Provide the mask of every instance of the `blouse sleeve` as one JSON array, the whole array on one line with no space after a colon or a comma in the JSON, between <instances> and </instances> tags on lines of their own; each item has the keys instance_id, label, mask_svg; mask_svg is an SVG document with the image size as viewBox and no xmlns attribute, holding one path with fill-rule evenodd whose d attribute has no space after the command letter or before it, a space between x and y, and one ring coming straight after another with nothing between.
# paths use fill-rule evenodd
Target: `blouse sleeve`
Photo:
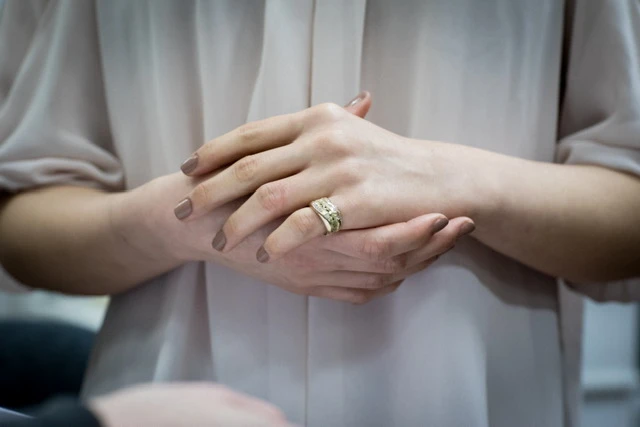
<instances>
[{"instance_id":1,"label":"blouse sleeve","mask_svg":"<svg viewBox=\"0 0 640 427\"><path fill-rule=\"evenodd\" d=\"M564 86L557 152L557 161L562 163L598 165L640 177L640 10L636 0L574 0L567 9L568 36L565 47L565 65ZM640 277L611 283L591 284L567 284L583 294L600 301L625 301L640 300ZM637 226L640 227L640 211Z\"/></svg>"},{"instance_id":2,"label":"blouse sleeve","mask_svg":"<svg viewBox=\"0 0 640 427\"><path fill-rule=\"evenodd\" d=\"M123 184L122 169L113 149L105 100L95 16L94 2L56 2L24 0L8 0L0 20L0 191L17 192L44 185L81 185L113 191L121 189Z\"/></svg>"},{"instance_id":3,"label":"blouse sleeve","mask_svg":"<svg viewBox=\"0 0 640 427\"><path fill-rule=\"evenodd\" d=\"M7 0L4 5L0 18L0 193L14 193L46 185L77 185L116 191L123 188L123 173L112 144L104 91L94 6L92 1ZM15 283L10 283L6 274L0 274L0 289L16 289Z\"/></svg>"}]
</instances>

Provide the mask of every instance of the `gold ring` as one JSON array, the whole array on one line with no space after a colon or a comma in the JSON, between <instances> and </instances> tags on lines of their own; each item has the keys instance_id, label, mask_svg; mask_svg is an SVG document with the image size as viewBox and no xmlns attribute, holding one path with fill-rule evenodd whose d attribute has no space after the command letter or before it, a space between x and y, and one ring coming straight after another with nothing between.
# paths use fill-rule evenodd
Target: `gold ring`
<instances>
[{"instance_id":1,"label":"gold ring","mask_svg":"<svg viewBox=\"0 0 640 427\"><path fill-rule=\"evenodd\" d=\"M342 225L343 216L338 208L329 198L325 197L320 199L315 200L310 203L310 206L322 221L326 229L325 235L338 232Z\"/></svg>"}]
</instances>

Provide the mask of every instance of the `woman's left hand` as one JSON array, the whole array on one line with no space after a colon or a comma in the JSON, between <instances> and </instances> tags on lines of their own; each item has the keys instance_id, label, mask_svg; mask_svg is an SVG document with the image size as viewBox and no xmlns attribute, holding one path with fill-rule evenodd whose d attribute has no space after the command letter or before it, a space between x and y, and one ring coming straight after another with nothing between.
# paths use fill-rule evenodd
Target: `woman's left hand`
<instances>
[{"instance_id":1,"label":"woman's left hand","mask_svg":"<svg viewBox=\"0 0 640 427\"><path fill-rule=\"evenodd\" d=\"M275 260L304 243L325 233L325 225L309 205L313 200L329 197L343 215L342 229L361 229L405 221L429 212L439 212L451 218L470 215L469 202L474 190L468 183L468 172L451 159L455 145L429 141L419 141L399 136L362 119L371 104L370 95L365 92L349 105L350 112L335 104L323 104L295 113L246 124L204 145L183 166L184 173L202 180L181 203L190 205L182 220L193 220L228 202L253 193L243 205L230 216L212 242L214 248L225 252L229 251L254 232L275 219L289 215L282 224L268 236L256 257L261 261ZM469 233L474 224L469 220Z\"/></svg>"}]
</instances>

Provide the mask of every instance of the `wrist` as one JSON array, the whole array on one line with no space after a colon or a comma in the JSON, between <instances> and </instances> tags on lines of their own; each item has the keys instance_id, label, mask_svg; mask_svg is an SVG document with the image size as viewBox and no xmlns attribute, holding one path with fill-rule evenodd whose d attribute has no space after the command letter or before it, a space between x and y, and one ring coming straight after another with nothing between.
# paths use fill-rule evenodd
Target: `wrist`
<instances>
[{"instance_id":1,"label":"wrist","mask_svg":"<svg viewBox=\"0 0 640 427\"><path fill-rule=\"evenodd\" d=\"M435 157L434 162L440 168L437 173L439 179L443 184L443 191L441 195L444 207L442 212L450 218L464 216L469 217L479 226L495 217L502 209L506 192L505 186L504 171L508 164L509 157L481 149L452 143L435 142L436 146L433 152Z\"/></svg>"},{"instance_id":2,"label":"wrist","mask_svg":"<svg viewBox=\"0 0 640 427\"><path fill-rule=\"evenodd\" d=\"M165 239L167 226L165 217L160 206L155 206L154 200L157 186L155 182L151 181L135 189L119 193L110 194L108 203L110 234L117 242L118 246L123 247L122 254L126 256L135 256L136 261L155 266L159 269L166 270L176 267L184 262L172 249L171 242Z\"/></svg>"}]
</instances>

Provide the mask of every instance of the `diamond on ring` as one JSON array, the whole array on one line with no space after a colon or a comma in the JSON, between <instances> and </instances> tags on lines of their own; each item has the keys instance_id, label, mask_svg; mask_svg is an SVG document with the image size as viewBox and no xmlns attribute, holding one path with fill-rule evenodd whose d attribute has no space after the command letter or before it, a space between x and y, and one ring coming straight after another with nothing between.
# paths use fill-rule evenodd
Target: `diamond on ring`
<instances>
[{"instance_id":1,"label":"diamond on ring","mask_svg":"<svg viewBox=\"0 0 640 427\"><path fill-rule=\"evenodd\" d=\"M342 215L338 207L328 198L324 197L325 198L318 199L311 202L310 206L320 218L325 226L326 230L325 235L337 232L339 231L342 225Z\"/></svg>"}]
</instances>

